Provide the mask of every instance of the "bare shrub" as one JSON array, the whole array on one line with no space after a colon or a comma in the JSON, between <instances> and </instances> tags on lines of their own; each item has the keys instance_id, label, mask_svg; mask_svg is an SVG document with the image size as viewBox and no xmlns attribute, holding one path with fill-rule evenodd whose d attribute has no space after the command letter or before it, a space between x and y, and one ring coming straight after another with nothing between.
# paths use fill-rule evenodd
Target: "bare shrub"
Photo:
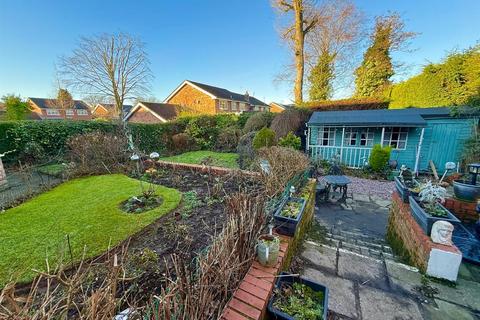
<instances>
[{"instance_id":1,"label":"bare shrub","mask_svg":"<svg viewBox=\"0 0 480 320\"><path fill-rule=\"evenodd\" d=\"M270 165L270 172L267 173L262 170L262 179L266 192L267 196L272 197L276 196L278 194L283 192L288 182L298 174L308 169L310 163L308 157L303 153L289 148L275 146L267 148L261 148L258 152L256 164L260 168L260 160L266 160Z\"/></svg>"},{"instance_id":2,"label":"bare shrub","mask_svg":"<svg viewBox=\"0 0 480 320\"><path fill-rule=\"evenodd\" d=\"M248 270L254 257L256 241L261 232L265 222L265 217L262 198L252 196L242 193L238 193L231 196L227 201L228 220L221 233L215 237L208 251L196 258L196 267L192 268L183 260L177 256L173 256L172 260L175 276L169 275L168 286L162 290L161 294L154 297L147 311L150 319L218 319L224 307L229 300L232 292L236 289Z\"/></svg>"},{"instance_id":3,"label":"bare shrub","mask_svg":"<svg viewBox=\"0 0 480 320\"><path fill-rule=\"evenodd\" d=\"M123 172L129 167L128 158L128 145L124 135L122 134L94 132L73 136L67 143L69 151L68 155L71 161L75 163L74 175L87 175L102 174L119 172Z\"/></svg>"},{"instance_id":4,"label":"bare shrub","mask_svg":"<svg viewBox=\"0 0 480 320\"><path fill-rule=\"evenodd\" d=\"M237 152L239 156L238 161L240 169L248 169L253 162L255 155L255 151L253 147L253 141L257 132L253 131L246 134L239 138L239 142L237 148Z\"/></svg>"},{"instance_id":5,"label":"bare shrub","mask_svg":"<svg viewBox=\"0 0 480 320\"><path fill-rule=\"evenodd\" d=\"M286 136L290 132L296 133L306 121L308 116L308 113L300 109L292 108L293 109L288 109L276 115L271 124L270 128L274 131L276 135L276 140Z\"/></svg>"}]
</instances>

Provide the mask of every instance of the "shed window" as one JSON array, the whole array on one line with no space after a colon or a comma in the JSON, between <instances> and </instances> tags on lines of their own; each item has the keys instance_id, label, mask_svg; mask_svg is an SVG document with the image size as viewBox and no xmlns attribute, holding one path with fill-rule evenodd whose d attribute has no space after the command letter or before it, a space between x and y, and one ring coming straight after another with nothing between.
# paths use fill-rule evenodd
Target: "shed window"
<instances>
[{"instance_id":1,"label":"shed window","mask_svg":"<svg viewBox=\"0 0 480 320\"><path fill-rule=\"evenodd\" d=\"M390 128L386 128L385 131L383 146L390 146L395 149L399 149L403 150L407 148L406 147L408 136L408 128L394 127Z\"/></svg>"},{"instance_id":2,"label":"shed window","mask_svg":"<svg viewBox=\"0 0 480 320\"><path fill-rule=\"evenodd\" d=\"M323 127L319 129L317 143L322 146L334 146L335 144L335 128L333 127Z\"/></svg>"},{"instance_id":3,"label":"shed window","mask_svg":"<svg viewBox=\"0 0 480 320\"><path fill-rule=\"evenodd\" d=\"M374 133L369 131L369 129L365 129L367 130L361 132L360 139L360 146L364 146L369 147L373 146L374 138Z\"/></svg>"},{"instance_id":4,"label":"shed window","mask_svg":"<svg viewBox=\"0 0 480 320\"><path fill-rule=\"evenodd\" d=\"M347 128L345 131L345 134L344 145L349 146L356 146L358 133L357 131L351 128Z\"/></svg>"}]
</instances>

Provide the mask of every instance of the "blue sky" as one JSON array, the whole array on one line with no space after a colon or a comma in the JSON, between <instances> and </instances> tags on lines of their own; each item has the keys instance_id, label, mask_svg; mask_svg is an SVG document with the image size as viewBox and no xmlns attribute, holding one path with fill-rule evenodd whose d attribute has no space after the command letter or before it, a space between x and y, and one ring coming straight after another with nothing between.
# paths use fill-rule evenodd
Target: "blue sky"
<instances>
[{"instance_id":1,"label":"blue sky","mask_svg":"<svg viewBox=\"0 0 480 320\"><path fill-rule=\"evenodd\" d=\"M155 79L152 85L152 95L163 100L182 80L187 79L219 86L242 93L246 90L267 102L274 100L286 102L290 99L290 87L273 84L273 78L289 60L288 52L277 36L275 15L268 0L212 0L102 1L0 0L0 96L9 93L15 93L24 96L48 97L54 95L54 65L59 55L69 54L75 46L79 36L105 32L127 32L141 37L146 43ZM395 54L396 58L406 63L407 70L400 78L414 74L427 62L437 62L449 51L456 48L465 49L480 40L480 1L476 0L401 0L356 0L356 4L365 12L367 19L393 10L401 13L408 29L421 33L412 43L413 52ZM346 93L341 91L336 97Z\"/></svg>"}]
</instances>

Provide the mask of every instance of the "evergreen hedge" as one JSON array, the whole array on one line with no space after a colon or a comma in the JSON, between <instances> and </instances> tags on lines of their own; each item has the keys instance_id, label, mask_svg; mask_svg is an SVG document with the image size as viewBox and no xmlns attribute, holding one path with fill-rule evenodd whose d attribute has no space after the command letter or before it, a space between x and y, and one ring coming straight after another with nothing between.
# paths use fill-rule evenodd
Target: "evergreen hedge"
<instances>
[{"instance_id":1,"label":"evergreen hedge","mask_svg":"<svg viewBox=\"0 0 480 320\"><path fill-rule=\"evenodd\" d=\"M73 136L93 131L110 132L119 127L117 123L102 121L73 121L44 120L40 121L0 121L0 154L11 151L2 159L7 162L22 160L22 152L28 144L34 143L43 148L46 156L51 157L63 156L66 151L66 142ZM196 149L207 149L211 147L206 140L216 141L220 129L228 127L239 127L238 116L227 114L223 115L183 117L171 122L154 124L128 124L137 147L147 153L155 151L170 155L175 153L175 148L172 139L173 135L184 132L191 132Z\"/></svg>"}]
</instances>

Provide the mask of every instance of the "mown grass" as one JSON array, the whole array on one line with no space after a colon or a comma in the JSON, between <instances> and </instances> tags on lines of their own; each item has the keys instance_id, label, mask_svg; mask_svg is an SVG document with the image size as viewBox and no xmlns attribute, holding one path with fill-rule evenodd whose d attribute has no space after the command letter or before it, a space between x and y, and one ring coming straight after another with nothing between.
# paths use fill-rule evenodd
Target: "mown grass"
<instances>
[{"instance_id":1,"label":"mown grass","mask_svg":"<svg viewBox=\"0 0 480 320\"><path fill-rule=\"evenodd\" d=\"M180 163L199 164L208 163L209 165L216 166L231 168L238 168L237 158L238 160L238 154L234 153L224 153L209 151L191 151L179 155L161 158L161 160Z\"/></svg>"},{"instance_id":2,"label":"mown grass","mask_svg":"<svg viewBox=\"0 0 480 320\"><path fill-rule=\"evenodd\" d=\"M69 237L74 262L78 262L85 248L87 258L96 256L137 232L157 219L177 207L181 200L181 193L177 190L157 185L156 193L163 197L162 206L140 214L127 214L119 208L120 203L132 196L141 194L140 181L121 175L104 175L77 179L65 183L28 201L17 207L8 210L0 215L0 288L12 279L21 282L31 281L35 274L32 269L45 270L45 259L48 258L51 267L58 263L58 259L64 251L64 260L71 261L70 251L66 245L66 237Z\"/></svg>"}]
</instances>

